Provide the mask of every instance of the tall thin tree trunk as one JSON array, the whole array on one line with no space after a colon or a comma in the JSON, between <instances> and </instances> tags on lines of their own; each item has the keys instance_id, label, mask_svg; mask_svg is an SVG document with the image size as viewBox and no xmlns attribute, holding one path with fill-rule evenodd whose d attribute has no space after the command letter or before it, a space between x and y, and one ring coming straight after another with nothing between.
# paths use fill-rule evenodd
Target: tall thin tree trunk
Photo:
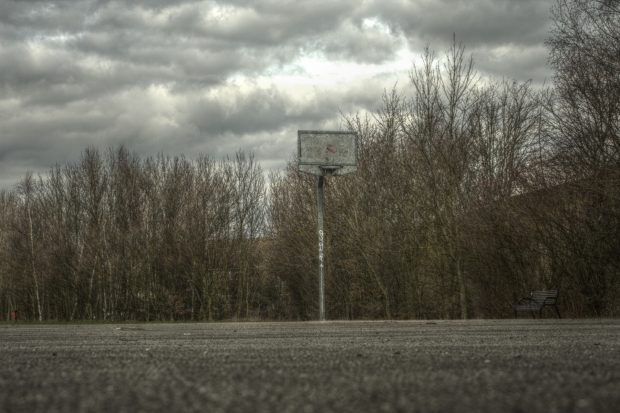
<instances>
[{"instance_id":1,"label":"tall thin tree trunk","mask_svg":"<svg viewBox=\"0 0 620 413\"><path fill-rule=\"evenodd\" d=\"M29 204L27 210L29 225L29 239L30 243L31 263L31 267L32 277L34 282L35 288L35 292L36 306L38 313L38 320L43 322L43 317L41 301L39 287L39 283L36 270L35 264L34 241L33 226L32 217Z\"/></svg>"}]
</instances>

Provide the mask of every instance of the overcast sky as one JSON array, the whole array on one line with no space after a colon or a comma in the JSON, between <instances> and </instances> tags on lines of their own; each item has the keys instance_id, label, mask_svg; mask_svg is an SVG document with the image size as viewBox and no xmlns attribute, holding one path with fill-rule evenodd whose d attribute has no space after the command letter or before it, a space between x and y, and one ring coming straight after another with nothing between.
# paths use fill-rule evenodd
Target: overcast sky
<instances>
[{"instance_id":1,"label":"overcast sky","mask_svg":"<svg viewBox=\"0 0 620 413\"><path fill-rule=\"evenodd\" d=\"M408 73L426 44L441 53L452 40L453 32L473 56L478 70L488 76L540 83L551 77L544 42L548 32L550 0L291 0L168 1L160 0L103 1L99 0L31 1L0 0L0 188L8 188L28 171L44 173L52 166L78 160L80 152L90 145L104 149L121 143L140 154L183 154L192 159L199 151L220 158L239 149L253 151L265 169L282 168L296 150L296 129L339 129L340 114L375 109L379 104L382 91L398 82L398 88L406 90Z\"/></svg>"}]
</instances>

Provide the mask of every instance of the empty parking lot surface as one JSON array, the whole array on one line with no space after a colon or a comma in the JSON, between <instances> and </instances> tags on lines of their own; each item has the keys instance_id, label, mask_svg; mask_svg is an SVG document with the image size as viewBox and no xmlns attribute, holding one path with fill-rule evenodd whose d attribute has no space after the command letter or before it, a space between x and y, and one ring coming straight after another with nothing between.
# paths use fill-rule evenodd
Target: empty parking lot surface
<instances>
[{"instance_id":1,"label":"empty parking lot surface","mask_svg":"<svg viewBox=\"0 0 620 413\"><path fill-rule=\"evenodd\" d=\"M183 412L254 411L300 412L481 411L542 412L618 412L620 408L620 320L531 320L513 320L261 323L89 324L66 325L34 324L0 324L0 412L146 412L169 411Z\"/></svg>"}]
</instances>

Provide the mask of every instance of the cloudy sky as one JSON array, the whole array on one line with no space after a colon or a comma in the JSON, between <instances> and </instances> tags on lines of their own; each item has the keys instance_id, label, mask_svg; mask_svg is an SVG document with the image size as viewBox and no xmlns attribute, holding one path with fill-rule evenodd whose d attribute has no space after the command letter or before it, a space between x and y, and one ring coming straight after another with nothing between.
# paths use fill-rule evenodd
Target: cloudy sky
<instances>
[{"instance_id":1,"label":"cloudy sky","mask_svg":"<svg viewBox=\"0 0 620 413\"><path fill-rule=\"evenodd\" d=\"M253 151L265 169L282 168L296 150L296 129L339 129L341 112L350 113L376 109L383 90L397 83L399 89L406 89L408 73L426 45L440 52L452 41L453 32L473 56L478 70L485 76L541 83L550 78L544 41L549 29L550 0L225 0L221 1L107 0L0 0L0 188L8 188L28 171L45 173L52 165L75 161L86 146L104 148L122 143L139 154L184 154L191 158L203 151L219 159L240 149Z\"/></svg>"}]
</instances>

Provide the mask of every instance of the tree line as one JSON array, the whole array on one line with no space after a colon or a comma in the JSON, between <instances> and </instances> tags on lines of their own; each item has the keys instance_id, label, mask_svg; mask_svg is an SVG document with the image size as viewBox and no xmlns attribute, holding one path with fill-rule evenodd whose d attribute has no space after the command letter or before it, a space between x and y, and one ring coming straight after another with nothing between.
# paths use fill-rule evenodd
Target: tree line
<instances>
[{"instance_id":1,"label":"tree line","mask_svg":"<svg viewBox=\"0 0 620 413\"><path fill-rule=\"evenodd\" d=\"M558 0L552 10L553 28L548 43L554 75L553 87L536 89L529 82L491 81L480 76L463 46L455 42L441 58L428 48L421 64L413 68L406 91L386 90L375 114L344 116L344 129L356 132L359 138L359 165L356 174L326 180L326 287L328 319L511 317L511 304L532 289L559 288L562 311L568 316L614 316L620 313L620 101L620 10L617 2L590 0ZM142 159L120 146L104 153L88 148L78 163L55 168L42 179L27 175L14 190L0 192L0 307L5 314L14 309L25 319L70 319L133 320L315 319L318 312L316 209L316 178L299 172L293 158L284 172L271 174L268 182L252 155L241 153L220 162L205 156L195 160L161 156Z\"/></svg>"},{"instance_id":2,"label":"tree line","mask_svg":"<svg viewBox=\"0 0 620 413\"><path fill-rule=\"evenodd\" d=\"M262 285L260 244L256 242L264 233L265 201L265 183L263 173L253 157L240 152L233 158L217 162L205 156L192 162L182 157L173 158L162 156L141 159L122 146L104 154L94 149L87 149L78 163L56 167L44 178L27 175L12 192L3 192L0 201L2 221L0 289L3 310L18 309L20 318L40 320L55 319L142 320L247 318L271 311L272 298L260 295L278 287Z\"/></svg>"}]
</instances>

